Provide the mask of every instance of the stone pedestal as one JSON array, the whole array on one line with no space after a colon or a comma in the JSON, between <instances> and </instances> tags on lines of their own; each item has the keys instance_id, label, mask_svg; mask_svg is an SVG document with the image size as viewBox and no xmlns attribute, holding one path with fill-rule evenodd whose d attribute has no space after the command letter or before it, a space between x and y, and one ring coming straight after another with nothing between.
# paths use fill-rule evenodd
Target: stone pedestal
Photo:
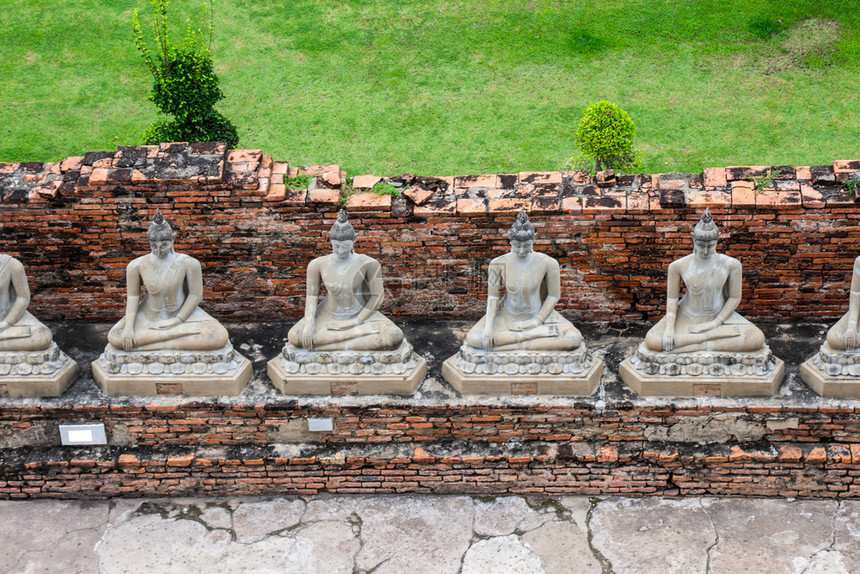
<instances>
[{"instance_id":1,"label":"stone pedestal","mask_svg":"<svg viewBox=\"0 0 860 574\"><path fill-rule=\"evenodd\" d=\"M104 393L113 396L142 396L163 394L195 396L238 395L253 375L250 361L235 351L230 343L223 348L216 351L139 351L126 352L109 345L98 359L92 363L93 377Z\"/></svg>"},{"instance_id":2,"label":"stone pedestal","mask_svg":"<svg viewBox=\"0 0 860 574\"><path fill-rule=\"evenodd\" d=\"M709 352L679 353L655 352L647 349L643 342L635 354L621 363L619 371L622 379L631 389L643 396L679 396L770 397L776 393L784 375L784 362L778 358L774 357L767 346L755 352Z\"/></svg>"},{"instance_id":3,"label":"stone pedestal","mask_svg":"<svg viewBox=\"0 0 860 574\"><path fill-rule=\"evenodd\" d=\"M860 348L848 351L835 351L825 342L818 353L803 363L800 368L800 376L816 393L823 397L853 399L860 398Z\"/></svg>"},{"instance_id":4,"label":"stone pedestal","mask_svg":"<svg viewBox=\"0 0 860 574\"><path fill-rule=\"evenodd\" d=\"M362 395L373 394L412 395L424 380L427 370L426 361L414 352L411 346L405 339L397 349L389 351L308 351L287 343L281 354L268 362L267 372L275 387L284 394L306 394L321 395L358 393Z\"/></svg>"},{"instance_id":5,"label":"stone pedestal","mask_svg":"<svg viewBox=\"0 0 860 574\"><path fill-rule=\"evenodd\" d=\"M597 389L603 370L603 360L593 358L583 343L575 351L486 351L476 350L464 345L457 354L443 362L442 376L461 394L545 394L586 396L591 394Z\"/></svg>"},{"instance_id":6,"label":"stone pedestal","mask_svg":"<svg viewBox=\"0 0 860 574\"><path fill-rule=\"evenodd\" d=\"M74 382L78 374L77 364L57 347L56 343L52 343L46 350L36 351L0 352L0 397L58 397Z\"/></svg>"}]
</instances>

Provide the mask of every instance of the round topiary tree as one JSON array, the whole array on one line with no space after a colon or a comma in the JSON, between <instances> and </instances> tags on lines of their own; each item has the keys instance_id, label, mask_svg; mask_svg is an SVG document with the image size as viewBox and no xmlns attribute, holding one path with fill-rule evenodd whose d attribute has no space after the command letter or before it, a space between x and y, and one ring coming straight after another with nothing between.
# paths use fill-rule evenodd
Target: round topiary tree
<instances>
[{"instance_id":1,"label":"round topiary tree","mask_svg":"<svg viewBox=\"0 0 860 574\"><path fill-rule=\"evenodd\" d=\"M579 122L575 136L575 140L580 149L580 157L575 156L568 162L568 166L582 168L587 166L586 170L595 172L607 169L622 171L630 171L641 167L641 154L632 146L636 130L635 125L627 112L609 101L601 100L588 106Z\"/></svg>"}]
</instances>

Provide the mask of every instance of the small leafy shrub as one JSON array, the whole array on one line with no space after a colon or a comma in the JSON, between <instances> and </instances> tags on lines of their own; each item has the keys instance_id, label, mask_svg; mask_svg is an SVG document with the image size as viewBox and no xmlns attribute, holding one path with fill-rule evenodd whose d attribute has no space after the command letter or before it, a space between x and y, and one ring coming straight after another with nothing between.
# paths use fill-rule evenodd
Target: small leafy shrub
<instances>
[{"instance_id":1,"label":"small leafy shrub","mask_svg":"<svg viewBox=\"0 0 860 574\"><path fill-rule=\"evenodd\" d=\"M340 207L345 208L347 205L349 196L353 195L355 192L352 182L352 178L346 177L342 179L340 190L339 199L339 203Z\"/></svg>"},{"instance_id":2,"label":"small leafy shrub","mask_svg":"<svg viewBox=\"0 0 860 574\"><path fill-rule=\"evenodd\" d=\"M844 184L848 193L857 197L860 190L860 178L854 177L850 179L847 179Z\"/></svg>"},{"instance_id":3,"label":"small leafy shrub","mask_svg":"<svg viewBox=\"0 0 860 574\"><path fill-rule=\"evenodd\" d=\"M778 175L778 173L773 170L768 170L766 174L760 177L753 177L752 180L754 184L754 189L757 191L772 187L774 182Z\"/></svg>"},{"instance_id":4,"label":"small leafy shrub","mask_svg":"<svg viewBox=\"0 0 860 574\"><path fill-rule=\"evenodd\" d=\"M396 187L381 180L375 184L371 190L374 193L381 195L390 195L394 197L399 197L401 194L401 190Z\"/></svg>"},{"instance_id":5,"label":"small leafy shrub","mask_svg":"<svg viewBox=\"0 0 860 574\"><path fill-rule=\"evenodd\" d=\"M283 182L287 190L294 191L306 190L310 183L311 177L307 174L299 174L294 177L284 177Z\"/></svg>"},{"instance_id":6,"label":"small leafy shrub","mask_svg":"<svg viewBox=\"0 0 860 574\"><path fill-rule=\"evenodd\" d=\"M575 140L580 149L579 154L572 157L565 164L563 169L588 171L592 173L606 169L612 169L622 173L641 168L641 153L632 146L636 128L628 113L614 104L605 100L601 100L588 106L579 122L575 136Z\"/></svg>"},{"instance_id":7,"label":"small leafy shrub","mask_svg":"<svg viewBox=\"0 0 860 574\"><path fill-rule=\"evenodd\" d=\"M152 0L154 38L157 48L155 57L150 51L145 40L137 10L133 14L134 41L155 81L149 98L163 114L174 116L170 121L166 119L151 125L144 133L144 143L149 144L174 141L200 142L207 141L225 141L230 148L239 144L237 130L230 121L214 109L214 105L224 97L219 87L209 49L213 32L211 0L208 6L204 4L202 19L205 28L193 30L190 18L186 22L186 31L183 41L176 46L169 39L167 24L167 12L168 0Z\"/></svg>"}]
</instances>

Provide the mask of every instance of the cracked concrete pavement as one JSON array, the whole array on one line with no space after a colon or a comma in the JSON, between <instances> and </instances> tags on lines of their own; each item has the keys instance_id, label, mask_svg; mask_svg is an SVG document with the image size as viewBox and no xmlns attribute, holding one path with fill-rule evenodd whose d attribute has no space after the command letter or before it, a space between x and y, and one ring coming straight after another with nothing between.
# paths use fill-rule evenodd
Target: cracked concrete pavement
<instances>
[{"instance_id":1,"label":"cracked concrete pavement","mask_svg":"<svg viewBox=\"0 0 860 574\"><path fill-rule=\"evenodd\" d=\"M504 573L508 574L739 573L849 574L860 571L860 501L813 501L729 498L693 498L683 499L496 496L320 496L311 497L124 499L105 501L0 501L0 572L17 573L53 572L118 574L145 571L153 573L202 573L393 574L398 573L461 574Z\"/></svg>"}]
</instances>

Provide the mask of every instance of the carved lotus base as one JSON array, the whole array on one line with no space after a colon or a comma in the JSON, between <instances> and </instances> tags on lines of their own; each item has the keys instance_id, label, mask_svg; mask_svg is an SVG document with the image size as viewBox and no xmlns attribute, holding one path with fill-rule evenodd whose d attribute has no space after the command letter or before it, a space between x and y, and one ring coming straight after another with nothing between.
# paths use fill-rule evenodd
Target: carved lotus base
<instances>
[{"instance_id":1,"label":"carved lotus base","mask_svg":"<svg viewBox=\"0 0 860 574\"><path fill-rule=\"evenodd\" d=\"M287 343L281 354L268 362L267 372L275 387L284 394L309 394L320 395L343 394L373 394L412 395L424 380L427 370L426 361L415 352L405 339L397 350L385 351L308 351Z\"/></svg>"},{"instance_id":2,"label":"carved lotus base","mask_svg":"<svg viewBox=\"0 0 860 574\"><path fill-rule=\"evenodd\" d=\"M579 348L573 351L485 351L473 349L464 345L457 354L443 362L442 376L461 394L545 394L583 396L591 395L596 389L603 371L603 361L592 357L583 343Z\"/></svg>"},{"instance_id":3,"label":"carved lotus base","mask_svg":"<svg viewBox=\"0 0 860 574\"><path fill-rule=\"evenodd\" d=\"M137 351L127 352L108 345L102 355L92 365L94 379L105 394L115 396L142 396L168 394L192 396L238 395L251 378L252 368L250 361L234 350L230 343L223 348L216 351Z\"/></svg>"},{"instance_id":4,"label":"carved lotus base","mask_svg":"<svg viewBox=\"0 0 860 574\"><path fill-rule=\"evenodd\" d=\"M755 352L744 353L726 352L669 353L648 351L643 342L632 356L622 362L619 370L622 380L637 393L644 396L675 396L768 397L774 395L782 380L784 373L784 362L773 356L767 344Z\"/></svg>"},{"instance_id":5,"label":"carved lotus base","mask_svg":"<svg viewBox=\"0 0 860 574\"><path fill-rule=\"evenodd\" d=\"M860 349L845 351L835 351L825 342L821 347L818 353L803 363L800 369L800 376L816 393L823 397L842 398L860 398Z\"/></svg>"},{"instance_id":6,"label":"carved lotus base","mask_svg":"<svg viewBox=\"0 0 860 574\"><path fill-rule=\"evenodd\" d=\"M28 352L0 352L0 397L52 397L59 396L76 380L78 373L77 364L57 347L56 343L52 343L48 349Z\"/></svg>"}]
</instances>

